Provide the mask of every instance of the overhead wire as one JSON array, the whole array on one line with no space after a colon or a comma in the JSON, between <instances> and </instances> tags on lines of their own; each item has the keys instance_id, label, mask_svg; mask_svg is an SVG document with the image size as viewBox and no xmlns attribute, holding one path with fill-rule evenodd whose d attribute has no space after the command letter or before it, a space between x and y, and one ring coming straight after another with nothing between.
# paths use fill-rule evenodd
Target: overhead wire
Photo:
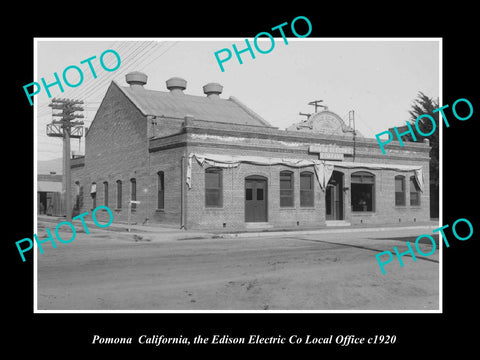
<instances>
[{"instance_id":1,"label":"overhead wire","mask_svg":"<svg viewBox=\"0 0 480 360\"><path fill-rule=\"evenodd\" d=\"M122 58L122 63L128 63L123 67L121 72L116 73L112 72L101 78L93 79L93 77L86 82L86 86L82 87L79 98L84 100L85 105L84 108L85 111L84 126L90 125L92 120L88 119L88 112L95 112L99 107L91 104L101 104L99 96L105 91L104 87L116 76L118 76L134 68L142 71L175 46L179 42L177 41L168 46L169 42L147 41L137 42L139 41L123 41L115 43L120 44L117 48L113 42L111 48L119 53L128 53ZM40 145L43 147L37 151L44 153L57 153L53 150L44 150L43 148L47 146L53 146L57 147L62 145L50 141L50 139L39 126L37 136L37 140L42 140ZM37 120L42 119L46 119L44 126L51 121L51 110L47 104L38 105L37 114ZM111 58L103 63L108 67L114 66L116 59ZM39 123L45 121L41 120Z\"/></svg>"},{"instance_id":2,"label":"overhead wire","mask_svg":"<svg viewBox=\"0 0 480 360\"><path fill-rule=\"evenodd\" d=\"M81 97L81 94L86 92L91 89L93 90L98 87L99 82L102 82L102 78L105 80L105 75L101 78L99 77L96 79L92 77L86 80L83 84L80 90L80 96L71 96L74 97ZM135 47L135 43L132 43L131 47L127 50L130 57L132 53L136 53L142 45L142 42ZM48 103L44 103L39 105L39 114L45 114L49 110ZM113 50L118 52L124 50L119 50L129 46L123 41L118 48ZM114 60L113 59L109 59L108 65L112 65ZM71 91L75 93L76 88ZM108 74L107 76L113 74Z\"/></svg>"},{"instance_id":3,"label":"overhead wire","mask_svg":"<svg viewBox=\"0 0 480 360\"><path fill-rule=\"evenodd\" d=\"M85 103L89 103L100 102L101 97L105 92L106 88L110 82L126 73L125 72L134 67L136 62L132 62L123 67L121 71L114 74L113 73L106 77L93 88L87 90L82 94L82 98ZM143 50L144 55L148 50L145 48L136 53L137 56L141 56Z\"/></svg>"}]
</instances>

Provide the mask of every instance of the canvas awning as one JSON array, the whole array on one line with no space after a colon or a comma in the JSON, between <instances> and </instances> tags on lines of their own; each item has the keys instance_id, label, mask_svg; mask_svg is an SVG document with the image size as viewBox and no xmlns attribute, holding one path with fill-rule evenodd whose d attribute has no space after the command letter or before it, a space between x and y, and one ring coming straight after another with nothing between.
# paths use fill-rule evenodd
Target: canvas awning
<instances>
[{"instance_id":1,"label":"canvas awning","mask_svg":"<svg viewBox=\"0 0 480 360\"><path fill-rule=\"evenodd\" d=\"M222 168L231 168L238 167L241 163L245 163L264 166L277 165L283 165L295 168L299 168L313 166L316 177L320 187L324 191L335 168L356 168L376 170L393 170L403 172L413 172L421 191L423 192L424 184L422 166L406 165L366 163L329 161L327 160L313 160L251 156L228 155L214 154L206 154L190 153L188 159L186 177L186 182L189 188L191 188L192 179L191 177L193 157L202 167L211 166Z\"/></svg>"},{"instance_id":2,"label":"canvas awning","mask_svg":"<svg viewBox=\"0 0 480 360\"><path fill-rule=\"evenodd\" d=\"M62 182L42 181L37 181L37 192L62 192Z\"/></svg>"}]
</instances>

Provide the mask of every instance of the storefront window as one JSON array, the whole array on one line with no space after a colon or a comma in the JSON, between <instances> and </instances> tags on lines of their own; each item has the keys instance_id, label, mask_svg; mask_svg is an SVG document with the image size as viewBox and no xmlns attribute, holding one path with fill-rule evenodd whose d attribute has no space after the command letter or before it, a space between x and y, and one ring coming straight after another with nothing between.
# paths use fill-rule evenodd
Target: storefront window
<instances>
[{"instance_id":1,"label":"storefront window","mask_svg":"<svg viewBox=\"0 0 480 360\"><path fill-rule=\"evenodd\" d=\"M351 203L352 211L361 212L370 212L374 211L375 197L375 177L373 174L366 172L356 172L351 175Z\"/></svg>"}]
</instances>

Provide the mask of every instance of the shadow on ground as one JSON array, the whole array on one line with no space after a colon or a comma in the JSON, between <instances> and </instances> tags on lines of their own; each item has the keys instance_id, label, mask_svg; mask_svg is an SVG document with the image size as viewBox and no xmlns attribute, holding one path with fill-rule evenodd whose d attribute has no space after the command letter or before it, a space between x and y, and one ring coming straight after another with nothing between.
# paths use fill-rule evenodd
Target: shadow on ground
<instances>
[{"instance_id":1,"label":"shadow on ground","mask_svg":"<svg viewBox=\"0 0 480 360\"><path fill-rule=\"evenodd\" d=\"M359 245L347 244L343 243L320 240L301 238L295 238L298 240L329 244L355 248L358 248L364 250L372 251L378 253L386 251L382 249L376 249L364 246ZM409 241L411 244L415 242L417 237L413 237L401 237L379 238L371 238L371 240L390 240L405 241L405 242ZM421 256L417 255L414 258L437 263L440 261ZM417 243L424 244L431 244L431 241L427 238L423 238ZM412 257L408 253L403 256ZM435 241L438 245L438 235Z\"/></svg>"},{"instance_id":2,"label":"shadow on ground","mask_svg":"<svg viewBox=\"0 0 480 360\"><path fill-rule=\"evenodd\" d=\"M405 242L409 241L411 244L415 244L416 240L419 236L406 236L404 237L396 237L376 238L368 238L371 240L382 240L382 241L386 240L401 241ZM417 242L420 244L432 244L431 240L428 237L424 236ZM435 240L435 243L438 247L439 241L439 234L427 234L430 236Z\"/></svg>"}]
</instances>

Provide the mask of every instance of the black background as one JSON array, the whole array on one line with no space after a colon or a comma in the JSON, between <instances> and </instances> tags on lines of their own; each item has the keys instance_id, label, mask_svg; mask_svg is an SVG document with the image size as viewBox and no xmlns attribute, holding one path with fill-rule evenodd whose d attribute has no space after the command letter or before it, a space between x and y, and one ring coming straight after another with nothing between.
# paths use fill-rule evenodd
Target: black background
<instances>
[{"instance_id":1,"label":"black background","mask_svg":"<svg viewBox=\"0 0 480 360\"><path fill-rule=\"evenodd\" d=\"M459 2L420 6L404 3L389 3L379 8L367 3L353 7L341 2L337 8L329 8L323 3L309 3L294 9L291 3L268 5L262 10L243 3L203 3L195 6L184 4L180 10L163 3L147 4L136 3L110 3L107 9L100 9L97 4L41 4L18 9L12 15L12 21L3 23L4 54L3 93L5 114L3 118L2 167L4 236L2 241L4 277L7 284L2 292L4 313L2 343L19 354L30 351L30 356L41 355L51 357L121 353L130 356L149 354L159 357L169 352L177 356L219 353L235 354L264 352L298 356L307 350L317 357L333 353L342 356L365 353L412 356L441 354L450 349L464 353L475 346L476 325L473 318L476 312L476 269L479 237L478 216L474 206L478 201L477 152L475 148L480 110L477 91L473 90L479 79L477 48L474 33L476 8ZM452 240L443 253L443 314L316 314L312 313L296 314L33 314L33 256L22 264L14 242L33 235L33 109L26 100L22 86L33 81L33 37L237 37L248 38L301 15L311 20L313 30L309 37L443 37L443 104L451 105L459 98L466 98L473 104L474 114L468 121L458 121L446 110L451 127L443 129L443 224L451 224L459 218L467 218L474 224L474 235L467 241ZM155 347L146 345L90 345L94 333L107 337L132 337L134 342L139 335L163 334L167 336L210 337L214 334L247 337L251 334L270 336L310 335L320 337L351 334L362 337L384 334L397 335L395 345L353 345L345 348L337 345L257 345L176 345Z\"/></svg>"}]
</instances>

